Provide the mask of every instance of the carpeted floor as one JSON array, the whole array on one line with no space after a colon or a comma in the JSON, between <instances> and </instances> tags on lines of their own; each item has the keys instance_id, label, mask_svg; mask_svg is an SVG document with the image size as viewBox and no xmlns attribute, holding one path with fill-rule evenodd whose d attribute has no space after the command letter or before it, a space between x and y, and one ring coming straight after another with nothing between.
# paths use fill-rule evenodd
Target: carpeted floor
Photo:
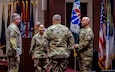
<instances>
[{"instance_id":1,"label":"carpeted floor","mask_svg":"<svg viewBox=\"0 0 115 72\"><path fill-rule=\"evenodd\" d=\"M7 70L8 62L0 60L0 72L6 72ZM67 67L66 71L64 72L80 72L77 70L78 71L73 71L75 70L71 68L73 67Z\"/></svg>"},{"instance_id":2,"label":"carpeted floor","mask_svg":"<svg viewBox=\"0 0 115 72\"><path fill-rule=\"evenodd\" d=\"M78 70L74 71L75 70L70 67L68 67L65 72L80 72Z\"/></svg>"}]
</instances>

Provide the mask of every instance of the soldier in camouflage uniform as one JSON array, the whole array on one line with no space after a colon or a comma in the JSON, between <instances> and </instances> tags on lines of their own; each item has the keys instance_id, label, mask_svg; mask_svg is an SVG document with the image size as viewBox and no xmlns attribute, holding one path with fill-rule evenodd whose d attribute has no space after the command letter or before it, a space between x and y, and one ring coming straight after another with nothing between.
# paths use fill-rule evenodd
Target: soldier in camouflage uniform
<instances>
[{"instance_id":1,"label":"soldier in camouflage uniform","mask_svg":"<svg viewBox=\"0 0 115 72\"><path fill-rule=\"evenodd\" d=\"M83 17L81 22L83 27L85 27L80 30L79 39L79 44L75 44L74 46L76 46L74 47L78 49L80 56L79 64L80 70L80 72L90 72L91 70L92 64L93 50L93 39L94 37L93 32L89 25L90 19L87 17Z\"/></svg>"},{"instance_id":2,"label":"soldier in camouflage uniform","mask_svg":"<svg viewBox=\"0 0 115 72\"><path fill-rule=\"evenodd\" d=\"M61 16L57 14L55 15L54 15L52 19L53 25L49 27L48 28L45 33L45 38L48 42L49 47L48 52L49 62L50 60L49 64L48 69L49 67L49 72L64 72L67 66L68 62L68 58L70 55L70 49L72 49L74 45L74 39L71 32L66 26L62 25L61 24Z\"/></svg>"},{"instance_id":3,"label":"soldier in camouflage uniform","mask_svg":"<svg viewBox=\"0 0 115 72\"><path fill-rule=\"evenodd\" d=\"M15 12L12 16L12 22L9 26L7 30L6 37L7 41L7 45L6 54L8 56L9 64L8 68L8 72L18 72L19 68L20 58L21 53L22 55L22 43L21 34L17 26L19 23L20 25L21 18L20 20L20 15L16 13Z\"/></svg>"},{"instance_id":4,"label":"soldier in camouflage uniform","mask_svg":"<svg viewBox=\"0 0 115 72\"><path fill-rule=\"evenodd\" d=\"M47 42L43 42L45 41L43 36L44 32L44 28L45 29L43 24L39 24L38 27L38 33L35 35L34 36L32 39L31 43L31 47L30 52L32 56L32 58L34 61L35 72L46 72L47 64L48 66L47 52L47 47L49 47L45 45L47 45Z\"/></svg>"}]
</instances>

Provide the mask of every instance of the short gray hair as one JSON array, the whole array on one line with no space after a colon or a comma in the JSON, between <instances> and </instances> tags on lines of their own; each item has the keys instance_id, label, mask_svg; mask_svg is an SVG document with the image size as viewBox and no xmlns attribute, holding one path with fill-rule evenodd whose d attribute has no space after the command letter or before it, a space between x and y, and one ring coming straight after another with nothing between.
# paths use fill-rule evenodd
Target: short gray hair
<instances>
[{"instance_id":1,"label":"short gray hair","mask_svg":"<svg viewBox=\"0 0 115 72\"><path fill-rule=\"evenodd\" d=\"M57 14L55 14L52 19L57 19L61 20L61 15Z\"/></svg>"},{"instance_id":2,"label":"short gray hair","mask_svg":"<svg viewBox=\"0 0 115 72\"><path fill-rule=\"evenodd\" d=\"M16 20L18 15L19 16L21 16L17 13L13 13L12 16L12 20Z\"/></svg>"},{"instance_id":3,"label":"short gray hair","mask_svg":"<svg viewBox=\"0 0 115 72\"><path fill-rule=\"evenodd\" d=\"M38 21L38 22L35 23L35 25L38 25L42 23Z\"/></svg>"}]
</instances>

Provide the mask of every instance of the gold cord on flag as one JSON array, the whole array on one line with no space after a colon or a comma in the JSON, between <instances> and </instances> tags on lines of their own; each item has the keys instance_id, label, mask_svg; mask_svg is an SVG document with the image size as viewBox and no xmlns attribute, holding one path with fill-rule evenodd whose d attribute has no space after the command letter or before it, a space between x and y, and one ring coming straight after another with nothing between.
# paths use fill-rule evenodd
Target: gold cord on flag
<instances>
[{"instance_id":1,"label":"gold cord on flag","mask_svg":"<svg viewBox=\"0 0 115 72\"><path fill-rule=\"evenodd\" d=\"M0 45L0 49L5 47L5 45L1 46Z\"/></svg>"},{"instance_id":2,"label":"gold cord on flag","mask_svg":"<svg viewBox=\"0 0 115 72\"><path fill-rule=\"evenodd\" d=\"M75 48L73 49L74 53L74 57L77 57L76 49Z\"/></svg>"}]
</instances>

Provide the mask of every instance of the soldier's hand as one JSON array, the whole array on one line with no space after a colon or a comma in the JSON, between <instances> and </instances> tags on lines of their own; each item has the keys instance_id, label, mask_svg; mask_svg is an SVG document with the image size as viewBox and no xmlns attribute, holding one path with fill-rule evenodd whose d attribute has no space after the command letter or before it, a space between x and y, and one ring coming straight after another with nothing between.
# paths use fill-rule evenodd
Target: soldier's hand
<instances>
[{"instance_id":1,"label":"soldier's hand","mask_svg":"<svg viewBox=\"0 0 115 72\"><path fill-rule=\"evenodd\" d=\"M46 54L46 58L48 58L48 54Z\"/></svg>"},{"instance_id":2,"label":"soldier's hand","mask_svg":"<svg viewBox=\"0 0 115 72\"><path fill-rule=\"evenodd\" d=\"M20 57L18 56L20 55L15 55L16 58Z\"/></svg>"},{"instance_id":3,"label":"soldier's hand","mask_svg":"<svg viewBox=\"0 0 115 72\"><path fill-rule=\"evenodd\" d=\"M33 55L32 57L33 61L35 58Z\"/></svg>"},{"instance_id":4,"label":"soldier's hand","mask_svg":"<svg viewBox=\"0 0 115 72\"><path fill-rule=\"evenodd\" d=\"M78 48L78 44L74 44L74 48Z\"/></svg>"}]
</instances>

